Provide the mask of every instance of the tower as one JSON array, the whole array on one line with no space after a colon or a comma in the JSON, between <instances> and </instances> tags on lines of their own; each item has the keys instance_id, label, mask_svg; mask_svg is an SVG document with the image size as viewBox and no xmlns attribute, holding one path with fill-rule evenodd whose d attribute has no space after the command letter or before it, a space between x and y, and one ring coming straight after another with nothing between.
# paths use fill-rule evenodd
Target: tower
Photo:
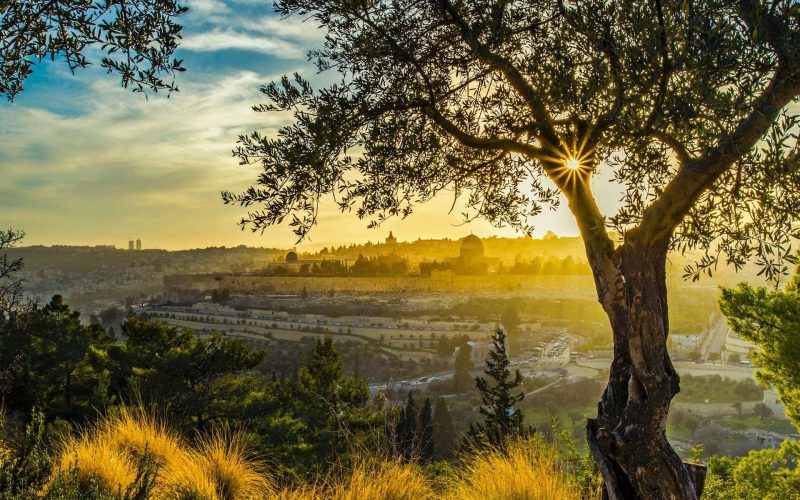
<instances>
[{"instance_id":1,"label":"tower","mask_svg":"<svg viewBox=\"0 0 800 500\"><path fill-rule=\"evenodd\" d=\"M141 239L137 238L136 243L136 249L137 251L141 251L142 249L142 244Z\"/></svg>"},{"instance_id":2,"label":"tower","mask_svg":"<svg viewBox=\"0 0 800 500\"><path fill-rule=\"evenodd\" d=\"M128 249L129 251L133 251L134 249L134 240L129 240L128 245Z\"/></svg>"},{"instance_id":3,"label":"tower","mask_svg":"<svg viewBox=\"0 0 800 500\"><path fill-rule=\"evenodd\" d=\"M392 246L396 244L397 243L397 239L396 238L393 234L391 230L390 233L388 237L386 239L386 244Z\"/></svg>"}]
</instances>

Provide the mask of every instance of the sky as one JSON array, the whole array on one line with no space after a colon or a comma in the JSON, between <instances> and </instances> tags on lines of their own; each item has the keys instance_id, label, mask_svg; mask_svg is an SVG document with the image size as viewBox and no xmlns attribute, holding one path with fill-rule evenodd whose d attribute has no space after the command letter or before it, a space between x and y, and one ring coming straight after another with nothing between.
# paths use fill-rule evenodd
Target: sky
<instances>
[{"instance_id":1,"label":"sky","mask_svg":"<svg viewBox=\"0 0 800 500\"><path fill-rule=\"evenodd\" d=\"M11 227L26 231L25 244L114 245L125 248L129 239L141 238L144 248L176 249L242 245L272 247L293 247L297 239L288 226L278 226L255 234L236 225L246 211L221 203L220 190L240 191L256 181L258 166L241 167L231 153L239 134L258 130L267 136L290 121L289 115L254 113L250 106L264 102L258 87L294 71L316 82L325 81L306 60L306 51L320 47L325 33L313 22L294 17L282 19L271 11L271 2L258 0L188 0L189 12L180 18L185 34L177 56L188 70L177 77L180 91L167 98L159 94L148 99L120 87L119 79L96 68L77 71L74 77L63 64L46 62L37 66L14 103L0 102L0 228ZM463 225L458 204L451 214L452 197L445 194L424 205L418 205L410 218L390 220L374 230L351 214L340 214L331 201L323 205L319 219L306 245L383 240L390 230L402 241L424 238L460 238L467 234L516 236L510 228L496 228L481 220ZM533 220L538 236L550 230L563 235L577 235L577 228L565 206L555 212L546 212ZM613 210L617 198L605 180L593 181L602 208Z\"/></svg>"}]
</instances>

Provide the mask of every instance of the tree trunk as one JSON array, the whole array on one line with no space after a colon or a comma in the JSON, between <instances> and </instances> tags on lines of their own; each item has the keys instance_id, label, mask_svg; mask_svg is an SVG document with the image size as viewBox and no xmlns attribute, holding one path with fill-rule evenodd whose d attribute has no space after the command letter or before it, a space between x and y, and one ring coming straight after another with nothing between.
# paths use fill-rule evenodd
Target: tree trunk
<instances>
[{"instance_id":1,"label":"tree trunk","mask_svg":"<svg viewBox=\"0 0 800 500\"><path fill-rule=\"evenodd\" d=\"M701 466L683 463L666 439L666 421L671 400L679 391L679 378L671 362L667 349L668 326L665 270L667 244L637 244L631 236L623 245L604 255L587 247L601 302L610 319L614 337L614 354L607 387L598 406L597 418L588 420L586 431L590 450L604 478L606 497L612 499L695 499L700 497L706 470Z\"/></svg>"}]
</instances>

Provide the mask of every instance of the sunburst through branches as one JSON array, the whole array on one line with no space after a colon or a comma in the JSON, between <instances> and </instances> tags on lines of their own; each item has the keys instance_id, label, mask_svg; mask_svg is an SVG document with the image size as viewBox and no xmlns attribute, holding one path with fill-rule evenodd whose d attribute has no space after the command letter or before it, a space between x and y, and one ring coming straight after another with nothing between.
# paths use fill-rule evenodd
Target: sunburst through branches
<instances>
[{"instance_id":1,"label":"sunburst through branches","mask_svg":"<svg viewBox=\"0 0 800 500\"><path fill-rule=\"evenodd\" d=\"M574 189L578 182L587 183L590 175L594 167L594 148L588 145L589 139L589 134L585 132L579 140L573 133L571 141L562 140L560 146L554 149L553 156L546 158L556 166L553 172L556 181L563 187Z\"/></svg>"}]
</instances>

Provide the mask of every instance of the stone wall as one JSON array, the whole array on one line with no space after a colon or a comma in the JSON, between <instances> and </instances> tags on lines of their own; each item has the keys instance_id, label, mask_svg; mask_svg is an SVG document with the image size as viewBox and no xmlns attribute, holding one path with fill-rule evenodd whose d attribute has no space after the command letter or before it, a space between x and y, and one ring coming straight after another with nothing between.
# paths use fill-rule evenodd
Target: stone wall
<instances>
[{"instance_id":1,"label":"stone wall","mask_svg":"<svg viewBox=\"0 0 800 500\"><path fill-rule=\"evenodd\" d=\"M227 289L234 293L300 293L304 290L311 292L442 292L500 291L510 292L535 289L540 295L557 297L580 296L592 300L595 296L594 286L590 276L569 276L490 274L478 276L460 276L452 274L438 273L431 277L418 276L392 277L278 277L241 274L209 274L164 276L164 283L168 293L194 292Z\"/></svg>"}]
</instances>

